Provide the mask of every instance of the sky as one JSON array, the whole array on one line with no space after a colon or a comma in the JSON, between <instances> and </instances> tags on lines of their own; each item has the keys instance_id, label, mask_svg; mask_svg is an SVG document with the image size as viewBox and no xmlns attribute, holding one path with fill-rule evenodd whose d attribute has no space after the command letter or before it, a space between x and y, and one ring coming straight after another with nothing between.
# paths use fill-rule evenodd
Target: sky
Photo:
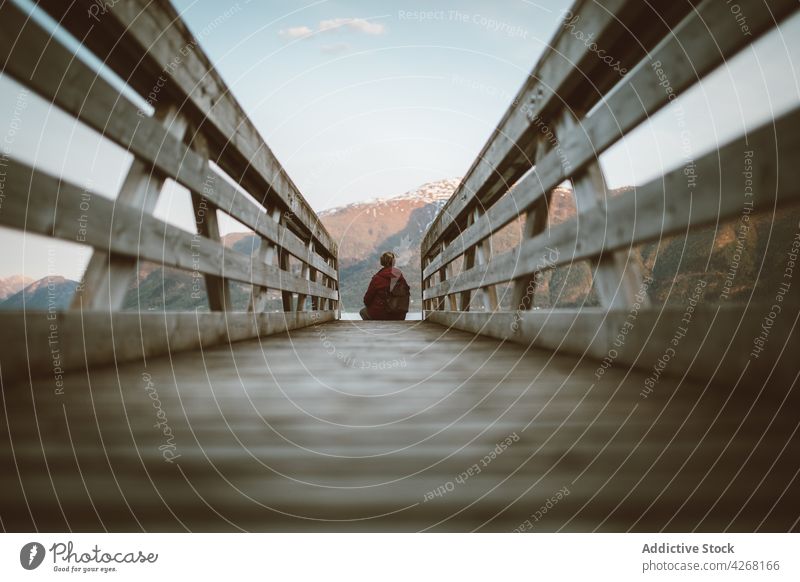
<instances>
[{"instance_id":1,"label":"sky","mask_svg":"<svg viewBox=\"0 0 800 582\"><path fill-rule=\"evenodd\" d=\"M536 5L518 1L505 2L447 1L443 2L327 1L308 3L295 0L243 3L226 19L218 1L181 0L175 3L265 138L314 208L325 209L367 198L397 195L428 181L462 175L469 166L553 34L566 2L546 2Z\"/></svg>"},{"instance_id":2,"label":"sky","mask_svg":"<svg viewBox=\"0 0 800 582\"><path fill-rule=\"evenodd\" d=\"M429 181L463 176L554 34L570 2L513 0L494 2L470 0L418 1L285 0L222 2L218 0L173 0L174 4L243 107L310 204L317 211L367 199L399 195ZM683 162L688 147L676 127L677 107L683 108L692 156L701 154L746 128L761 123L800 101L796 64L800 55L800 19L796 15L777 32L736 57L600 157L611 187L642 183ZM7 137L14 123L19 127L10 143L0 135L3 155L21 159L108 197L115 197L130 162L130 156L0 74L0 133ZM23 272L36 279L57 270L69 278L79 279L90 249L63 243L55 266L46 257L52 241L0 228L0 247L11 251L0 254L0 278ZM166 188L155 215L188 230L194 228L188 195L179 187ZM82 58L88 58L75 41L65 40ZM223 231L243 230L236 223L226 221Z\"/></svg>"}]
</instances>

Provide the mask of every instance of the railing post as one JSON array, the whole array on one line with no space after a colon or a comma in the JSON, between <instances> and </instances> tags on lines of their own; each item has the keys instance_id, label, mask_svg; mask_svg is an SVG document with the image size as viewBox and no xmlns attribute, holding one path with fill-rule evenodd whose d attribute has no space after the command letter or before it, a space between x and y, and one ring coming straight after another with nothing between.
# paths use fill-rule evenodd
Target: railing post
<instances>
[{"instance_id":1,"label":"railing post","mask_svg":"<svg viewBox=\"0 0 800 582\"><path fill-rule=\"evenodd\" d=\"M448 294L446 297L449 309L452 311L459 311L458 300L458 296L455 294ZM453 273L451 264L448 264L446 268L447 279L452 279Z\"/></svg>"},{"instance_id":2,"label":"railing post","mask_svg":"<svg viewBox=\"0 0 800 582\"><path fill-rule=\"evenodd\" d=\"M288 274L290 270L289 260L291 255L284 249L280 248L278 250L278 268ZM293 311L293 293L290 291L281 290L282 307L284 312L289 312ZM282 213L280 217L279 224L283 226L287 226L287 217L286 213Z\"/></svg>"},{"instance_id":3,"label":"railing post","mask_svg":"<svg viewBox=\"0 0 800 582\"><path fill-rule=\"evenodd\" d=\"M307 262L303 262L301 269L301 277L305 280L310 282L312 279L312 270ZM298 293L296 307L296 311L305 311L305 305L308 295L303 293ZM309 257L314 251L314 247L313 242L310 241L307 246ZM316 278L316 271L314 271L314 281ZM312 303L314 298L312 296Z\"/></svg>"},{"instance_id":4,"label":"railing post","mask_svg":"<svg viewBox=\"0 0 800 582\"><path fill-rule=\"evenodd\" d=\"M495 285L488 286L479 288L476 293L483 304L484 310L488 312L495 311L498 307L498 301ZM489 237L475 245L473 258L474 266L479 266L486 265L489 261L492 254L491 237ZM482 213L478 207L473 210L471 221L473 223L479 219Z\"/></svg>"},{"instance_id":5,"label":"railing post","mask_svg":"<svg viewBox=\"0 0 800 582\"><path fill-rule=\"evenodd\" d=\"M421 279L420 284L422 297L422 318L425 319L426 313L430 308L430 300L424 298L424 293L429 287L429 278L424 277L424 271L431 261L430 256L424 255L421 258ZM423 248L423 253L425 252Z\"/></svg>"},{"instance_id":6,"label":"railing post","mask_svg":"<svg viewBox=\"0 0 800 582\"><path fill-rule=\"evenodd\" d=\"M338 295L340 286L338 281L339 277L338 260L338 249L337 251L337 256L330 258L329 262L334 269L336 274L336 279L330 279L331 287L337 291L337 299L329 301L330 308L336 311L336 319L341 319L341 310L340 306L341 297Z\"/></svg>"},{"instance_id":7,"label":"railing post","mask_svg":"<svg viewBox=\"0 0 800 582\"><path fill-rule=\"evenodd\" d=\"M603 253L599 257L591 259L593 285L597 293L600 305L607 309L625 309L632 305L642 283L642 274L638 264L631 255L631 249L621 249L616 251ZM578 218L606 206L607 188L602 169L596 158L571 179L573 187ZM560 130L569 131L577 127L579 122L577 116L566 109ZM640 303L646 306L650 304L645 295Z\"/></svg>"},{"instance_id":8,"label":"railing post","mask_svg":"<svg viewBox=\"0 0 800 582\"><path fill-rule=\"evenodd\" d=\"M438 298L436 309L439 310L445 310L448 306L452 312L458 309L456 302L456 298L455 294L447 294ZM442 283L446 282L452 274L452 268L450 262L438 270L439 282ZM447 244L443 241L441 244L440 252L444 252Z\"/></svg>"},{"instance_id":9,"label":"railing post","mask_svg":"<svg viewBox=\"0 0 800 582\"><path fill-rule=\"evenodd\" d=\"M527 240L535 237L542 233L547 228L549 208L552 196L552 191L548 191L544 196L527 214L520 244ZM534 305L536 289L539 273L535 272L529 276L518 279L514 282L512 297L512 309L523 311L530 310ZM552 145L544 138L540 138L537 143L534 161L538 162L552 149Z\"/></svg>"},{"instance_id":10,"label":"railing post","mask_svg":"<svg viewBox=\"0 0 800 582\"><path fill-rule=\"evenodd\" d=\"M312 303L312 308L316 310L329 310L329 303L327 298L323 297L318 297L320 298L316 298L316 304ZM321 272L318 272L318 281L326 288L330 288L330 280L328 276Z\"/></svg>"},{"instance_id":11,"label":"railing post","mask_svg":"<svg viewBox=\"0 0 800 582\"><path fill-rule=\"evenodd\" d=\"M128 289L138 274L138 261L134 258L110 254L101 250L95 250L84 272L81 285L71 301L70 309L105 310L116 311L122 309ZM116 201L141 210L142 214L152 214L167 178L151 166L135 157L118 194ZM154 115L171 134L181 140L185 134L189 124L176 105L169 104L157 108Z\"/></svg>"},{"instance_id":12,"label":"railing post","mask_svg":"<svg viewBox=\"0 0 800 582\"><path fill-rule=\"evenodd\" d=\"M311 283L319 283L318 271L309 265L308 268L308 278ZM319 310L323 299L315 295L311 295L311 310L315 311ZM309 244L309 255L315 252L315 247L312 241Z\"/></svg>"},{"instance_id":13,"label":"railing post","mask_svg":"<svg viewBox=\"0 0 800 582\"><path fill-rule=\"evenodd\" d=\"M204 196L193 191L191 196L197 230L199 235L217 242L222 243L216 206L212 205ZM232 311L229 282L224 276L205 274L204 277L209 307L210 311ZM196 125L192 130L191 142L193 149L209 161L211 152L208 142ZM222 179L208 167L209 173L206 177L205 184L213 188L216 180Z\"/></svg>"},{"instance_id":14,"label":"railing post","mask_svg":"<svg viewBox=\"0 0 800 582\"><path fill-rule=\"evenodd\" d=\"M326 298L322 298L319 309L324 310L333 310L335 307L333 299ZM323 280L326 287L331 289L335 289L335 280L331 277L323 274ZM332 258L326 258L325 260L327 264L333 267L334 265Z\"/></svg>"},{"instance_id":15,"label":"railing post","mask_svg":"<svg viewBox=\"0 0 800 582\"><path fill-rule=\"evenodd\" d=\"M466 249L463 255L463 271L467 271L475 266L475 247L471 247ZM461 292L460 297L460 306L462 311L469 311L472 297L472 290L466 290ZM475 212L470 212L467 218L467 229L474 223Z\"/></svg>"},{"instance_id":16,"label":"railing post","mask_svg":"<svg viewBox=\"0 0 800 582\"><path fill-rule=\"evenodd\" d=\"M261 236L255 259L259 264L263 264L269 266L276 266L278 249L277 245L269 243L263 236ZM268 288L261 286L252 286L251 293L251 298L248 307L248 311L257 313L265 310L268 302ZM265 220L272 220L279 224L280 220L280 210L274 207L268 209Z\"/></svg>"}]
</instances>

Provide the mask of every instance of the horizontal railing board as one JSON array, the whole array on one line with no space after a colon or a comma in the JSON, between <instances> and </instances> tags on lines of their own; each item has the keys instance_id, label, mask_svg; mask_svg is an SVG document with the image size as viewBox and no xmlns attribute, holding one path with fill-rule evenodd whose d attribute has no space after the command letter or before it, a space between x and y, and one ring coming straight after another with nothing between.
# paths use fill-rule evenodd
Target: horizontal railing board
<instances>
[{"instance_id":1,"label":"horizontal railing board","mask_svg":"<svg viewBox=\"0 0 800 582\"><path fill-rule=\"evenodd\" d=\"M670 95L658 84L650 63L660 61L674 92L679 93L713 70L745 45L797 10L798 4L792 0L778 0L766 11L761 0L747 0L739 4L753 17L748 20L751 36L743 35L735 19L730 18L729 5L709 0L699 6L696 12L685 19L662 44L656 48L645 63L629 73L625 81L603 102L603 106L560 139L561 152L570 161L570 172L565 171L558 152L552 151L512 190L494 204L472 225L464 229L422 272L426 279L467 250L514 220L538 201L542 196L603 152L646 118L668 103Z\"/></svg>"},{"instance_id":2,"label":"horizontal railing board","mask_svg":"<svg viewBox=\"0 0 800 582\"><path fill-rule=\"evenodd\" d=\"M91 246L100 250L200 273L209 274L279 290L326 298L337 299L338 293L329 287L303 279L286 271L259 263L248 256L199 235L187 232L124 204L110 200L13 160L8 160L3 210L0 214L0 225Z\"/></svg>"},{"instance_id":3,"label":"horizontal railing board","mask_svg":"<svg viewBox=\"0 0 800 582\"><path fill-rule=\"evenodd\" d=\"M685 321L686 306L643 309L636 312L621 310L606 311L599 308L539 310L516 313L490 312L428 311L425 320L464 331L598 361L599 370L603 361L616 367L633 367L651 371L669 348L668 363L662 374L681 377L688 372L689 378L716 383L732 390L745 371L761 381L769 377L769 383L778 386L789 386L797 380L796 354L800 352L800 336L797 332L797 310L793 319L785 309L785 315L775 319L763 351L756 358L750 355L771 307L763 304L702 306L693 310L688 327ZM686 334L671 344L680 328L687 329ZM624 335L620 331L624 326L628 330ZM657 380L652 392L658 392ZM605 371L596 371L600 378Z\"/></svg>"},{"instance_id":4,"label":"horizontal railing board","mask_svg":"<svg viewBox=\"0 0 800 582\"><path fill-rule=\"evenodd\" d=\"M107 82L32 21L25 22L23 13L12 4L8 3L0 9L0 59L7 63L4 72L14 77L50 101L141 159L155 166L162 172L256 232L326 275L336 279L337 273L321 256L309 251L308 246L293 233L270 218L254 203L243 196L212 169L204 157L190 149L153 118L138 116L138 109ZM51 71L63 72L62 78Z\"/></svg>"},{"instance_id":5,"label":"horizontal railing board","mask_svg":"<svg viewBox=\"0 0 800 582\"><path fill-rule=\"evenodd\" d=\"M89 9L97 4L92 0L75 0L68 3L48 0L39 4L104 62L145 96L152 90L160 74L168 77L163 96L176 96L187 114L198 122L204 135L210 138L221 155L213 160L228 173L238 178L243 172L255 173L262 190L258 195L275 198L280 209L291 212L302 229L308 232L319 246L333 256L337 255L336 244L278 161L204 52L202 47L182 22L179 15L167 0L127 0L123 2L108 3L98 23L88 16ZM135 83L134 78L140 74L144 76L143 82ZM178 58L178 66L169 66Z\"/></svg>"},{"instance_id":6,"label":"horizontal railing board","mask_svg":"<svg viewBox=\"0 0 800 582\"><path fill-rule=\"evenodd\" d=\"M539 129L530 121L550 107L569 106L569 84L585 84L585 90L579 92L584 102L575 107L585 108L595 102L620 79L620 75L600 60L587 44L570 35L571 28L562 25L553 40L547 46L551 47L539 61L463 180L429 228L422 241L422 257L429 256L448 231L465 226L468 212L478 201L484 207L488 207L533 166L533 155L528 155L532 141ZM620 68L632 68L659 39L656 33L660 27L674 24L692 9L690 3L667 3L655 5L634 1L578 2L571 11L578 20L577 28L586 37L591 36L595 47L614 48L606 52L621 62ZM617 40L628 38L632 34L630 25L626 21L636 17L640 25L634 31L636 38L618 45ZM657 21L654 10L662 14ZM587 97L593 100L587 104Z\"/></svg>"},{"instance_id":7,"label":"horizontal railing board","mask_svg":"<svg viewBox=\"0 0 800 582\"><path fill-rule=\"evenodd\" d=\"M532 154L529 158L525 153L527 148L520 143L531 125L530 119L541 112L552 101L561 95L560 88L571 76L579 74L576 65L589 51L579 43L572 41L562 28L548 45L553 48L548 49L515 97L511 105L468 171L461 183L427 231L422 242L422 255L426 256L440 241L443 235L480 196L482 190L496 182L506 187L513 183L512 178L504 176L501 168L507 157L515 155L523 158L523 167L533 165ZM607 3L608 11L590 2L582 2L574 11L583 19L598 43L602 44L609 33L613 34L618 25L614 12L620 10L627 2L618 1Z\"/></svg>"},{"instance_id":8,"label":"horizontal railing board","mask_svg":"<svg viewBox=\"0 0 800 582\"><path fill-rule=\"evenodd\" d=\"M143 313L131 312L73 311L63 312L30 311L26 312L0 312L0 325L4 331L0 343L0 367L4 381L30 376L47 377L61 373L106 365L134 361L232 342L246 340L299 328L336 319L334 311L316 311L261 313L147 312Z\"/></svg>"},{"instance_id":9,"label":"horizontal railing board","mask_svg":"<svg viewBox=\"0 0 800 582\"><path fill-rule=\"evenodd\" d=\"M423 300L512 280L542 270L542 265L554 266L592 257L686 230L689 225L702 225L733 218L742 214L745 202L741 172L726 172L726 168L743 168L744 151L753 150L753 187L752 210L757 211L800 201L800 133L796 130L800 125L800 107L721 148L706 154L694 162L697 185L694 191L688 188L683 166L634 190L608 200L607 207L601 207L546 230L543 234L521 243L519 247L495 257L487 264L464 271L455 278L430 287L423 292ZM736 198L730 192L743 192Z\"/></svg>"}]
</instances>

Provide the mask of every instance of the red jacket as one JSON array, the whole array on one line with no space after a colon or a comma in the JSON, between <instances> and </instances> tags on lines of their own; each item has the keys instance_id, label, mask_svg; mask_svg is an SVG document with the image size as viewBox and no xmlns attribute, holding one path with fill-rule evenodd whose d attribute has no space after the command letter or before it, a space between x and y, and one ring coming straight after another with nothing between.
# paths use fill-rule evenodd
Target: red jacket
<instances>
[{"instance_id":1,"label":"red jacket","mask_svg":"<svg viewBox=\"0 0 800 582\"><path fill-rule=\"evenodd\" d=\"M382 269L373 276L367 291L364 296L364 302L370 318L380 320L380 319L405 320L405 314L401 313L389 314L387 311L386 300L392 279L396 280L395 284L405 280L401 271L394 267L387 267Z\"/></svg>"}]
</instances>

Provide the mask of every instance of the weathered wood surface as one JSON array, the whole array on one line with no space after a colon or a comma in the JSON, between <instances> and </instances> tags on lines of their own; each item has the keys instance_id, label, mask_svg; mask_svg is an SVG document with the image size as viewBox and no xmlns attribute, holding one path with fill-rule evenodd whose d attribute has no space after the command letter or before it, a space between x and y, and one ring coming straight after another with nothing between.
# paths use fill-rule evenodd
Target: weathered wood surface
<instances>
[{"instance_id":1,"label":"weathered wood surface","mask_svg":"<svg viewBox=\"0 0 800 582\"><path fill-rule=\"evenodd\" d=\"M553 350L559 353L611 362L615 365L636 367L651 376L660 359L667 362L662 373L688 377L701 382L710 382L725 390L740 383L744 377L770 378L771 382L787 387L792 385L800 369L795 354L800 353L800 336L798 329L800 302L797 295L787 297L783 303L780 317L764 320L776 310L772 304L755 302L744 305L692 305L688 302L683 306L648 308L645 293L639 292L631 309L607 310L600 308L567 309L484 313L432 312L426 317L429 321L449 327L534 347ZM767 349L752 354L765 325L769 326Z\"/></svg>"},{"instance_id":2,"label":"weathered wood surface","mask_svg":"<svg viewBox=\"0 0 800 582\"><path fill-rule=\"evenodd\" d=\"M580 361L422 322L336 322L260 339L135 363L67 375L62 394L56 394L52 377L28 383L4 383L0 432L3 484L0 513L5 530L215 531L450 530L511 531L529 520L533 531L721 531L784 531L798 528L799 491L794 480L800 467L797 427L797 390L753 376L727 390L663 378L648 398L642 398L643 375L614 368L595 381L596 362ZM565 487L569 491L537 521L532 516ZM509 436L513 443L492 458L496 446ZM458 483L476 464L480 471ZM166 425L173 433L171 441L162 432ZM441 497L429 493L443 487Z\"/></svg>"},{"instance_id":3,"label":"weathered wood surface","mask_svg":"<svg viewBox=\"0 0 800 582\"><path fill-rule=\"evenodd\" d=\"M337 293L322 285L301 278L284 268L278 268L254 261L252 257L226 247L218 240L197 236L129 206L113 201L66 181L36 170L26 164L8 160L7 202L0 216L0 225L6 226L59 239L86 244L120 255L183 269L291 292L337 299Z\"/></svg>"},{"instance_id":4,"label":"weathered wood surface","mask_svg":"<svg viewBox=\"0 0 800 582\"><path fill-rule=\"evenodd\" d=\"M559 137L561 152L553 151L537 162L535 170L520 181L515 188L488 208L480 220L457 233L444 251L434 257L424 271L425 278L465 252L469 248L517 218L522 210L528 209L575 171L592 162L609 147L668 103L671 95L679 94L725 61L726 55L730 56L798 9L796 3L786 0L777 1L766 11L761 0L747 1L749 11L754 17L750 23L753 36L742 35L735 20L728 17L726 4L708 0L700 5L697 11L674 28L664 42L655 49L645 64L630 72L621 84L605 99L596 112ZM652 63L659 63L673 92L668 92L660 84ZM451 220L451 209L447 205L438 220L445 224ZM422 247L423 256L429 253L425 238ZM433 236L438 222L434 222L428 235ZM569 161L570 167L565 169L562 156ZM516 155L524 155L521 147ZM507 188L512 182L504 182Z\"/></svg>"},{"instance_id":5,"label":"weathered wood surface","mask_svg":"<svg viewBox=\"0 0 800 582\"><path fill-rule=\"evenodd\" d=\"M619 249L629 249L637 244L685 231L688 225L696 226L732 220L741 214L744 207L743 180L739 172L719 170L741 166L746 151L758 152L761 161L752 168L755 193L752 197L753 212L766 212L778 207L797 203L800 196L800 167L794 162L800 153L800 134L796 131L800 121L800 106L790 111L754 130L750 133L698 158L693 168L697 175L696 188L688 188L684 167L678 168L631 191L608 200L604 207L596 208L568 221L549 228L537 237L524 240L520 246L494 258L491 262L464 271L455 279L429 286L423 293L424 299L503 282L542 270L542 265L554 266L593 257Z\"/></svg>"},{"instance_id":6,"label":"weathered wood surface","mask_svg":"<svg viewBox=\"0 0 800 582\"><path fill-rule=\"evenodd\" d=\"M502 119L451 198L429 228L422 241L422 255L427 256L443 238L451 238L464 228L470 211L475 207L489 207L535 164L530 149L539 134L539 126L533 120L540 118L546 121L554 111L564 107L587 111L620 80L623 71L630 69L691 10L693 2L645 3L634 0L612 0L586 1L580 0L574 4L551 40L545 53L531 72ZM616 61L611 67L592 52L599 49ZM578 41L578 35L593 39L593 45Z\"/></svg>"},{"instance_id":7,"label":"weathered wood surface","mask_svg":"<svg viewBox=\"0 0 800 582\"><path fill-rule=\"evenodd\" d=\"M95 250L83 274L81 290L72 297L71 308L120 310L123 306L125 298L131 282L135 280L138 274L138 263L135 258L110 254L103 251ZM165 176L156 173L140 160L134 159L117 196L116 201L137 209L143 213L152 214L166 182ZM159 120L177 138L181 139L187 128L187 123L176 106L166 106L157 108L154 118Z\"/></svg>"},{"instance_id":8,"label":"weathered wood surface","mask_svg":"<svg viewBox=\"0 0 800 582\"><path fill-rule=\"evenodd\" d=\"M79 59L33 21L27 20L18 7L8 3L1 7L0 32L0 58L6 63L4 71L118 145L132 153L155 172L168 176L197 195L201 195L209 203L208 214L219 208L273 243L278 244L294 256L333 278L337 274L324 259L315 253L309 253L307 243L276 221L268 218L263 208L239 193L210 167L208 151L205 156L191 149L175 134L175 127L163 123L156 117L141 115L138 108L107 81ZM335 245L326 250L326 257L335 252ZM181 109L181 118L185 117L186 111Z\"/></svg>"},{"instance_id":9,"label":"weathered wood surface","mask_svg":"<svg viewBox=\"0 0 800 582\"><path fill-rule=\"evenodd\" d=\"M89 10L97 4L90 0L78 0L67 3L47 0L39 5L146 99L152 91L157 91L157 100L168 99L181 104L185 114L199 124L214 153L212 158L225 172L247 186L261 204L277 206L289 215L292 228L301 238L313 237L319 249L336 256L336 244L275 156L207 56L199 39L192 35L169 0L129 0L125 2L107 3L100 18L88 18ZM229 9L230 14L239 9L238 5Z\"/></svg>"},{"instance_id":10,"label":"weathered wood surface","mask_svg":"<svg viewBox=\"0 0 800 582\"><path fill-rule=\"evenodd\" d=\"M0 370L5 381L31 377L52 376L60 370L68 371L131 361L141 361L154 357L270 335L321 322L333 321L336 315L334 311L252 313L233 312L219 313L195 312L128 312L82 311L54 312L30 310L26 312L0 312L0 327L5 331L0 343Z\"/></svg>"}]
</instances>

